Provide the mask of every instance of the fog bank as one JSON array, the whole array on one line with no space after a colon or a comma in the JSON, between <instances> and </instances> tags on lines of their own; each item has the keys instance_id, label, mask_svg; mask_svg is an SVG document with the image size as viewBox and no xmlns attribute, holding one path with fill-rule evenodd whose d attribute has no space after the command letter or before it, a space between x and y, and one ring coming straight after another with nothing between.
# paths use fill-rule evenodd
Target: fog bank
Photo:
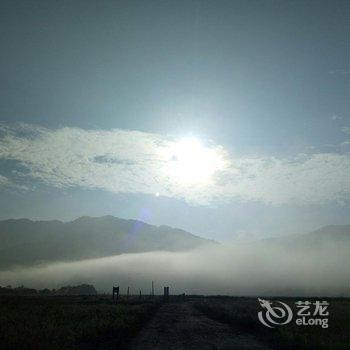
<instances>
[{"instance_id":1,"label":"fog bank","mask_svg":"<svg viewBox=\"0 0 350 350\"><path fill-rule=\"evenodd\" d=\"M123 294L129 285L132 293L137 293L141 289L144 295L150 292L151 280L155 281L156 293L161 293L164 285L170 286L171 293L243 295L308 295L341 296L350 295L350 278L349 265L350 261L349 246L342 244L332 244L313 250L309 249L289 249L265 243L250 245L238 245L207 247L187 252L153 252L121 255L75 262L60 262L48 265L28 268L19 267L5 271L0 271L0 285L22 286L38 288L56 288L64 285L85 283L94 284L99 292L110 292L112 285L119 285Z\"/></svg>"}]
</instances>

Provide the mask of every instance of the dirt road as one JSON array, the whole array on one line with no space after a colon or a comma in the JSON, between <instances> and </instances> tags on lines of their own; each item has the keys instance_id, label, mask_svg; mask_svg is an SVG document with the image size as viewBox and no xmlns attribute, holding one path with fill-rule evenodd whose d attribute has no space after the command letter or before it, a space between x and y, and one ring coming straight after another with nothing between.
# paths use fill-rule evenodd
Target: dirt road
<instances>
[{"instance_id":1,"label":"dirt road","mask_svg":"<svg viewBox=\"0 0 350 350\"><path fill-rule=\"evenodd\" d=\"M133 350L192 350L196 349L201 350L211 349L240 350L268 350L268 347L260 342L253 336L239 331L227 325L211 319L206 316L195 308L189 300L185 302L169 303L163 305L158 311L154 317L145 327L140 333L138 337L133 341L130 347Z\"/></svg>"}]
</instances>

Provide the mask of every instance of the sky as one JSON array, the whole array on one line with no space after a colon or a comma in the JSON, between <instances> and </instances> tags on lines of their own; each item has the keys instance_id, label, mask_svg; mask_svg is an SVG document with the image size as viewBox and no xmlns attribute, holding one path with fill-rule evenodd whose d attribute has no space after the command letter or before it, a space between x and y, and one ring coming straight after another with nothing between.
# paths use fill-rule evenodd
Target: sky
<instances>
[{"instance_id":1,"label":"sky","mask_svg":"<svg viewBox=\"0 0 350 350\"><path fill-rule=\"evenodd\" d=\"M0 99L0 219L18 218L70 220L82 215L111 215L144 220L152 224L180 227L196 234L222 241L254 239L270 236L305 232L330 224L349 224L350 196L350 34L350 2L344 1L2 1L0 15Z\"/></svg>"}]
</instances>

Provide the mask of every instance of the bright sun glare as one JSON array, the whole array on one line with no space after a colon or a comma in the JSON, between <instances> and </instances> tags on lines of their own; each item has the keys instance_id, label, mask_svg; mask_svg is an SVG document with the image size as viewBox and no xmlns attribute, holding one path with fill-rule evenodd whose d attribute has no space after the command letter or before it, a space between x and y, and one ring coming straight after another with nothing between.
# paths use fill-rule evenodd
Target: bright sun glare
<instances>
[{"instance_id":1,"label":"bright sun glare","mask_svg":"<svg viewBox=\"0 0 350 350\"><path fill-rule=\"evenodd\" d=\"M168 150L169 160L166 169L169 176L181 184L187 185L196 184L208 184L212 178L213 174L218 170L222 168L224 162L221 155L219 153L215 148L206 147L199 139L191 137L183 138L171 145Z\"/></svg>"}]
</instances>

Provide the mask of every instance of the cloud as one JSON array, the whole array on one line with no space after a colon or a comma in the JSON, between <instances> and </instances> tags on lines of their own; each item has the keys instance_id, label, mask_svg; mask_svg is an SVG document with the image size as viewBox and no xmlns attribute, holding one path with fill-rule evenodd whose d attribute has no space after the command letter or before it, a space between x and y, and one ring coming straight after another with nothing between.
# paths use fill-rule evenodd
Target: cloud
<instances>
[{"instance_id":1,"label":"cloud","mask_svg":"<svg viewBox=\"0 0 350 350\"><path fill-rule=\"evenodd\" d=\"M337 120L341 120L344 118L342 116L336 115L332 115L330 119L334 121Z\"/></svg>"},{"instance_id":2,"label":"cloud","mask_svg":"<svg viewBox=\"0 0 350 350\"><path fill-rule=\"evenodd\" d=\"M0 190L3 188L11 189L15 189L21 191L27 191L29 190L28 186L21 184L16 183L4 176L0 175Z\"/></svg>"},{"instance_id":3,"label":"cloud","mask_svg":"<svg viewBox=\"0 0 350 350\"><path fill-rule=\"evenodd\" d=\"M350 127L345 126L344 125L341 129L342 132L348 135L350 135Z\"/></svg>"},{"instance_id":4,"label":"cloud","mask_svg":"<svg viewBox=\"0 0 350 350\"><path fill-rule=\"evenodd\" d=\"M1 175L0 176L0 188L1 188L10 184L10 183L9 179Z\"/></svg>"},{"instance_id":5,"label":"cloud","mask_svg":"<svg viewBox=\"0 0 350 350\"><path fill-rule=\"evenodd\" d=\"M343 76L348 75L350 74L350 70L348 69L333 69L335 70L331 70L330 69L329 74L334 75L339 75Z\"/></svg>"},{"instance_id":6,"label":"cloud","mask_svg":"<svg viewBox=\"0 0 350 350\"><path fill-rule=\"evenodd\" d=\"M158 193L165 196L182 198L191 202L206 203L211 198L213 189L208 192L204 191L215 184L188 184L182 183L169 175L168 168L172 156L169 152L179 139L173 137L135 131L114 129L109 131L99 130L85 130L77 128L64 128L53 130L31 125L22 124L14 126L2 126L0 142L0 159L14 160L22 165L26 170L22 175L36 179L46 184L61 188L77 186L85 188L96 188L118 193L140 193L153 194ZM222 147L208 142L207 149L214 153L220 158L224 159L226 155Z\"/></svg>"},{"instance_id":7,"label":"cloud","mask_svg":"<svg viewBox=\"0 0 350 350\"><path fill-rule=\"evenodd\" d=\"M228 183L229 193L235 193L245 199L256 200L271 204L283 204L287 203L302 204L324 203L330 200L340 200L349 196L350 192L350 182L347 174L350 170L350 156L347 154L319 153L321 154L299 155L293 158L283 159L278 159L273 157L246 159L240 161L236 166L240 168L239 176L236 176L235 182Z\"/></svg>"},{"instance_id":8,"label":"cloud","mask_svg":"<svg viewBox=\"0 0 350 350\"><path fill-rule=\"evenodd\" d=\"M22 166L15 171L25 178L35 179L45 184L61 188L78 187L100 189L116 193L139 193L165 196L183 199L194 204L206 204L218 201L240 200L245 201L258 201L275 205L290 203L299 204L321 203L348 199L350 192L350 182L348 176L350 172L350 155L333 153L299 154L291 158L278 158L271 156L248 157L243 155L230 155L223 147L208 140L203 140L207 154L220 160L212 174L210 181L187 184L180 181L169 172L169 165L173 160L170 151L180 139L172 136L117 129L109 130L87 130L76 128L49 129L32 125L21 124L13 126L5 125L0 126L0 159L14 161Z\"/></svg>"}]
</instances>

